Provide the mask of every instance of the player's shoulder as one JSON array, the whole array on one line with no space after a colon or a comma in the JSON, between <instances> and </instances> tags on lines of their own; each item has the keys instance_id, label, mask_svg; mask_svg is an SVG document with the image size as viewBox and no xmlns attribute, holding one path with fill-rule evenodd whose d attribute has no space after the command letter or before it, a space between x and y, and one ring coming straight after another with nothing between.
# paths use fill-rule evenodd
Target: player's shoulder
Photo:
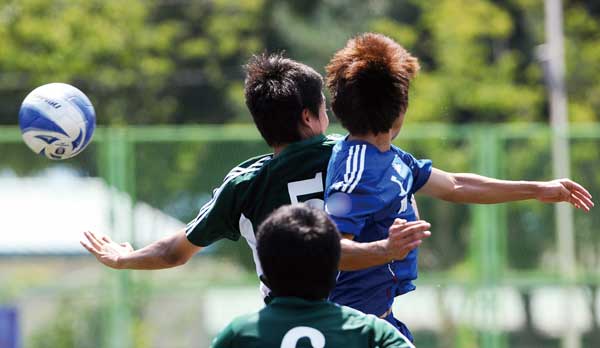
<instances>
[{"instance_id":1,"label":"player's shoulder","mask_svg":"<svg viewBox=\"0 0 600 348\"><path fill-rule=\"evenodd\" d=\"M367 331L372 333L371 335L376 342L377 346L385 347L414 348L414 345L392 325L388 322L371 314L366 314L357 310L345 306L341 306L345 320L346 327L362 328L362 331Z\"/></svg>"},{"instance_id":2,"label":"player's shoulder","mask_svg":"<svg viewBox=\"0 0 600 348\"><path fill-rule=\"evenodd\" d=\"M346 139L342 139L336 143L332 154L336 156L336 161L341 163L355 166L368 165L366 166L373 165L380 162L383 157L390 157L387 153L382 152L377 149L377 147L369 143L362 141L350 141Z\"/></svg>"},{"instance_id":3,"label":"player's shoulder","mask_svg":"<svg viewBox=\"0 0 600 348\"><path fill-rule=\"evenodd\" d=\"M347 306L334 303L331 303L332 305L337 307L341 310L342 314L345 319L358 319L363 320L365 319L367 315L360 311L353 308Z\"/></svg>"},{"instance_id":4,"label":"player's shoulder","mask_svg":"<svg viewBox=\"0 0 600 348\"><path fill-rule=\"evenodd\" d=\"M392 156L388 153L384 153L380 151L375 146L365 142L347 141L343 140L335 146L331 159L332 164L343 172L338 173L346 176L352 173L361 174L363 180L367 179L370 173L376 173L385 167L385 163L391 162Z\"/></svg>"},{"instance_id":5,"label":"player's shoulder","mask_svg":"<svg viewBox=\"0 0 600 348\"><path fill-rule=\"evenodd\" d=\"M390 161L389 155L384 155L374 146L364 142L350 141L342 141L336 145L330 161L330 180L332 189L348 193L357 192L374 193L380 185L382 173L385 169L385 163Z\"/></svg>"},{"instance_id":6,"label":"player's shoulder","mask_svg":"<svg viewBox=\"0 0 600 348\"><path fill-rule=\"evenodd\" d=\"M385 327L385 321L381 320L375 316L370 314L366 314L362 312L352 308L345 306L338 306L341 308L345 323L354 327L362 327L368 330L381 330L382 328L387 331L387 327Z\"/></svg>"},{"instance_id":7,"label":"player's shoulder","mask_svg":"<svg viewBox=\"0 0 600 348\"><path fill-rule=\"evenodd\" d=\"M239 184L243 182L251 180L274 156L271 154L265 154L259 156L253 157L244 161L233 168L228 172L223 181L224 184L235 185Z\"/></svg>"},{"instance_id":8,"label":"player's shoulder","mask_svg":"<svg viewBox=\"0 0 600 348\"><path fill-rule=\"evenodd\" d=\"M229 325L233 333L239 333L249 329L251 330L258 325L259 317L260 317L259 312L252 312L235 317L230 323Z\"/></svg>"},{"instance_id":9,"label":"player's shoulder","mask_svg":"<svg viewBox=\"0 0 600 348\"><path fill-rule=\"evenodd\" d=\"M338 142L344 138L338 134L324 135L323 134L301 141L293 145L295 150L293 152L305 153L308 152L314 153L316 152L325 154L328 156L330 156L333 149Z\"/></svg>"},{"instance_id":10,"label":"player's shoulder","mask_svg":"<svg viewBox=\"0 0 600 348\"><path fill-rule=\"evenodd\" d=\"M404 150L397 146L392 144L391 149L404 163L410 166L416 161L416 158L409 152Z\"/></svg>"},{"instance_id":11,"label":"player's shoulder","mask_svg":"<svg viewBox=\"0 0 600 348\"><path fill-rule=\"evenodd\" d=\"M333 133L335 134L330 134L325 136L325 138L322 143L324 145L329 147L333 147L336 145L346 137L344 136L339 134Z\"/></svg>"},{"instance_id":12,"label":"player's shoulder","mask_svg":"<svg viewBox=\"0 0 600 348\"><path fill-rule=\"evenodd\" d=\"M391 146L391 151L392 151L399 156L404 157L404 156L408 156L412 157L412 154L393 144Z\"/></svg>"},{"instance_id":13,"label":"player's shoulder","mask_svg":"<svg viewBox=\"0 0 600 348\"><path fill-rule=\"evenodd\" d=\"M235 166L230 172L232 172L239 169L249 169L259 167L263 165L273 158L273 154L262 154L248 159Z\"/></svg>"}]
</instances>

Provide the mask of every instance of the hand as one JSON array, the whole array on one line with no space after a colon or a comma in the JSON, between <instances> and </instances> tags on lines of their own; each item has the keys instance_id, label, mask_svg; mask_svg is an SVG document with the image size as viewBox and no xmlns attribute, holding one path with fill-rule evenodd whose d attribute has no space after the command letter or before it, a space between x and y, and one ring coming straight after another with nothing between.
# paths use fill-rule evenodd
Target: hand
<instances>
[{"instance_id":1,"label":"hand","mask_svg":"<svg viewBox=\"0 0 600 348\"><path fill-rule=\"evenodd\" d=\"M559 179L554 181L543 182L536 197L539 201L547 203L567 202L570 203L577 208L589 212L594 205L591 194L582 186L568 179Z\"/></svg>"},{"instance_id":2,"label":"hand","mask_svg":"<svg viewBox=\"0 0 600 348\"><path fill-rule=\"evenodd\" d=\"M432 226L427 222L422 220L406 222L406 220L396 219L389 229L389 236L385 241L384 245L392 260L402 260L407 256L409 252L418 247L422 243L422 239L429 237L432 233L428 229Z\"/></svg>"},{"instance_id":3,"label":"hand","mask_svg":"<svg viewBox=\"0 0 600 348\"><path fill-rule=\"evenodd\" d=\"M83 233L84 238L80 240L81 245L97 258L98 261L111 268L119 269L119 258L129 254L134 251L133 247L128 243L117 243L113 241L106 235L97 235L92 232L88 231Z\"/></svg>"}]
</instances>

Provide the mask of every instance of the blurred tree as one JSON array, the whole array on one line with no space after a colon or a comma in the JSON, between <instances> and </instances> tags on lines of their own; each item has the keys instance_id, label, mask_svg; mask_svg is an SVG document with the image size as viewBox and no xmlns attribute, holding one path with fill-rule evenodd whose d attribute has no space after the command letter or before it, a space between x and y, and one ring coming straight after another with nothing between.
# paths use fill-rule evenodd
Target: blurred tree
<instances>
[{"instance_id":1,"label":"blurred tree","mask_svg":"<svg viewBox=\"0 0 600 348\"><path fill-rule=\"evenodd\" d=\"M167 22L148 25L147 18L150 10L145 1L93 0L53 1L31 0L6 0L0 6L0 69L2 73L0 80L0 101L4 107L0 111L1 123L15 124L20 102L29 91L38 85L58 81L72 83L89 95L96 108L100 123L124 124L138 122L166 122L175 109L176 101L173 97L158 97L165 82L174 70L174 63L167 55L171 48L171 43L180 30L176 23Z\"/></svg>"},{"instance_id":2,"label":"blurred tree","mask_svg":"<svg viewBox=\"0 0 600 348\"><path fill-rule=\"evenodd\" d=\"M521 71L522 66L519 42L512 42L515 17L506 8L489 0L428 2L409 0L347 1L324 0L310 2L316 8L311 11L299 10L293 5L294 1L279 1L273 11L274 29L279 33L274 47L285 47L294 57L312 64L321 70L333 53L342 46L351 35L365 31L381 32L395 39L418 57L423 65L422 74L415 80L409 118L416 121L467 122L486 122L539 119L543 98L543 90L539 82L539 73L531 79L523 79ZM534 47L530 47L526 55L534 51Z\"/></svg>"},{"instance_id":3,"label":"blurred tree","mask_svg":"<svg viewBox=\"0 0 600 348\"><path fill-rule=\"evenodd\" d=\"M170 117L170 122L224 122L238 116L245 122L249 121L245 106L243 94L243 76L242 66L253 53L260 52L263 46L261 35L264 11L264 0L163 1L157 3L152 16L152 23L177 23L182 31L171 44L170 59L178 68L170 77L166 94L175 97L178 102L176 110Z\"/></svg>"},{"instance_id":4,"label":"blurred tree","mask_svg":"<svg viewBox=\"0 0 600 348\"><path fill-rule=\"evenodd\" d=\"M242 65L252 53L260 51L262 45L258 35L263 0L165 1L74 0L70 1L9 0L0 4L0 91L0 102L7 107L0 109L0 123L15 124L20 102L29 91L39 85L55 81L72 83L89 95L96 108L99 123L111 124L197 122L222 122L244 112Z\"/></svg>"},{"instance_id":5,"label":"blurred tree","mask_svg":"<svg viewBox=\"0 0 600 348\"><path fill-rule=\"evenodd\" d=\"M286 51L289 56L305 62L322 72L330 57L351 36L363 31L376 31L391 36L419 57L424 69L414 84L410 113L412 121L471 122L542 121L547 119L542 69L536 57L536 46L544 42L543 2L530 0L444 0L433 2L410 0L313 0L300 2L292 0L133 0L126 3L116 0L75 0L71 1L7 0L0 4L0 101L5 107L0 110L0 123L14 124L19 103L27 92L39 84L55 81L72 82L90 95L97 109L100 123L167 123L249 121L243 100L243 65L251 54L263 51ZM596 110L600 105L600 69L595 63L600 57L600 10L595 0L566 0L565 15L570 111L572 121L598 121Z\"/></svg>"},{"instance_id":6,"label":"blurred tree","mask_svg":"<svg viewBox=\"0 0 600 348\"><path fill-rule=\"evenodd\" d=\"M415 81L415 98L411 112L416 119L423 120L461 122L488 122L518 120L535 120L538 115L541 88L519 82L517 67L518 52L511 47L509 39L513 29L513 25L510 15L505 9L486 0L466 1L453 1L447 0L434 3L428 2L420 2L422 11L422 22L430 36L431 45L422 75ZM421 40L415 42L418 46Z\"/></svg>"}]
</instances>

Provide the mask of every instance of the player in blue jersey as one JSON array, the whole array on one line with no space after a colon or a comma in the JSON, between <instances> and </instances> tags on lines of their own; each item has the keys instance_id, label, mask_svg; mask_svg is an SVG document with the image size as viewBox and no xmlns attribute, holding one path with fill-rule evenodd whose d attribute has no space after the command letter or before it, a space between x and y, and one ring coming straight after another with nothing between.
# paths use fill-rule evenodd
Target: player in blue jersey
<instances>
[{"instance_id":1,"label":"player in blue jersey","mask_svg":"<svg viewBox=\"0 0 600 348\"><path fill-rule=\"evenodd\" d=\"M409 83L419 69L418 61L396 42L382 35L368 33L349 40L346 46L335 54L327 67L327 83L332 96L332 107L336 116L349 132L348 136L334 147L328 170L325 199L328 212L345 238L364 243L371 243L388 237L388 229L396 219L416 220L415 212L410 203L417 192L452 202L489 204L536 198L543 202L568 202L586 211L592 207L591 195L580 185L568 179L540 182L498 180L473 174L448 173L433 167L430 160L417 160L410 154L391 144L400 131L408 105ZM343 271L339 274L336 287L329 298L333 301L384 318L397 327L408 337L412 337L406 327L394 317L391 309L395 297L416 289L412 281L417 278L417 248L402 260L393 260L386 264L356 271Z\"/></svg>"},{"instance_id":2,"label":"player in blue jersey","mask_svg":"<svg viewBox=\"0 0 600 348\"><path fill-rule=\"evenodd\" d=\"M259 224L276 208L291 203L304 202L322 208L327 167L331 152L336 140L324 135L329 123L322 91L323 83L321 75L308 66L277 54L271 55L263 54L251 58L246 67L245 96L247 105L255 124L264 140L272 149L273 153L251 158L236 166L228 173L210 201L200 208L197 217L184 229L136 250L128 243L117 243L107 236L87 231L81 241L82 245L102 263L109 267L119 269L161 269L184 265L196 252L220 239L236 240L243 238L252 250L256 266L257 276L262 276L262 269L257 255L255 233ZM428 235L429 223L421 221L412 223L400 223L391 227L391 237L371 243L342 243L342 254L352 261L352 267L367 267L374 264L386 264L391 258L402 259ZM260 290L265 297L269 295L269 290L263 283ZM346 265L342 262L341 267L346 270Z\"/></svg>"}]
</instances>

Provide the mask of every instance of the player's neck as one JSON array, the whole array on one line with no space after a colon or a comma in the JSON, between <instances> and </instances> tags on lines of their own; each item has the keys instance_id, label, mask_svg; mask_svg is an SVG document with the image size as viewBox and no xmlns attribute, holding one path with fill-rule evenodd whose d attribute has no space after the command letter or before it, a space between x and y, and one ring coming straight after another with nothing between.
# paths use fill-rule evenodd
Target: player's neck
<instances>
[{"instance_id":1,"label":"player's neck","mask_svg":"<svg viewBox=\"0 0 600 348\"><path fill-rule=\"evenodd\" d=\"M379 133L375 135L371 133L364 135L354 135L350 134L347 140L358 140L367 142L376 147L383 152L389 151L391 146L391 135L388 131L388 133Z\"/></svg>"},{"instance_id":2,"label":"player's neck","mask_svg":"<svg viewBox=\"0 0 600 348\"><path fill-rule=\"evenodd\" d=\"M286 147L290 145L291 144L280 144L276 145L273 145L272 148L273 152L273 156L275 157L281 153ZM301 134L301 140L298 141L300 142L321 135L322 137L323 133L307 133L305 134Z\"/></svg>"},{"instance_id":3,"label":"player's neck","mask_svg":"<svg viewBox=\"0 0 600 348\"><path fill-rule=\"evenodd\" d=\"M273 153L273 157L275 157L279 155L288 145L289 144L284 144L282 145L278 145L272 146Z\"/></svg>"}]
</instances>

